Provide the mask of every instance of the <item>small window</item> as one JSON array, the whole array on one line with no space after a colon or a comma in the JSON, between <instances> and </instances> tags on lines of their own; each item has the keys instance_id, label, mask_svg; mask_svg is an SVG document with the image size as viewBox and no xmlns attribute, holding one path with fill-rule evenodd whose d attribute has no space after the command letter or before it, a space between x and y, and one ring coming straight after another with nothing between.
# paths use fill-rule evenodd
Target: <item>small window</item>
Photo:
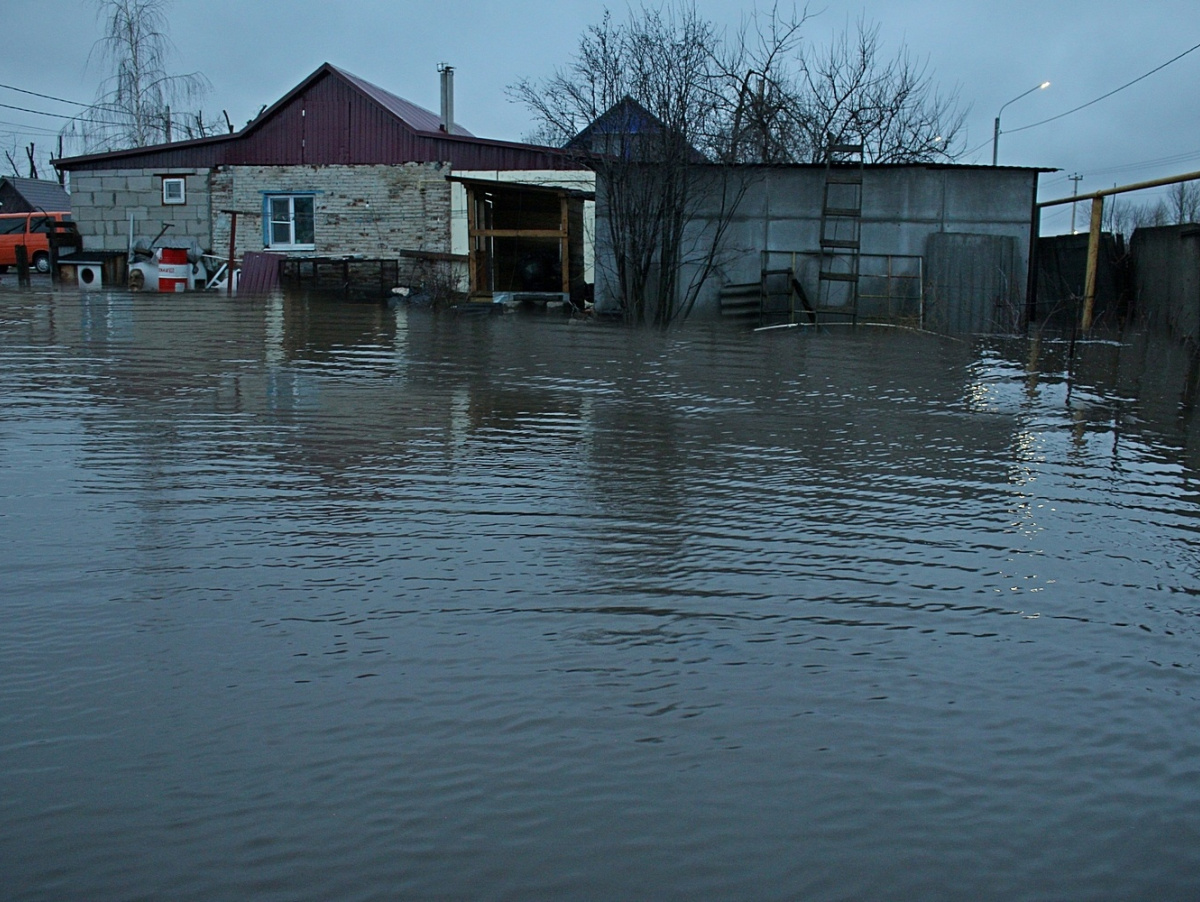
<instances>
[{"instance_id":1,"label":"small window","mask_svg":"<svg viewBox=\"0 0 1200 902\"><path fill-rule=\"evenodd\" d=\"M279 249L313 249L315 245L315 199L313 195L270 195L265 198L265 219L264 240L267 247Z\"/></svg>"},{"instance_id":2,"label":"small window","mask_svg":"<svg viewBox=\"0 0 1200 902\"><path fill-rule=\"evenodd\" d=\"M183 204L186 202L185 181L184 177L164 177L162 183L163 204L171 205Z\"/></svg>"}]
</instances>

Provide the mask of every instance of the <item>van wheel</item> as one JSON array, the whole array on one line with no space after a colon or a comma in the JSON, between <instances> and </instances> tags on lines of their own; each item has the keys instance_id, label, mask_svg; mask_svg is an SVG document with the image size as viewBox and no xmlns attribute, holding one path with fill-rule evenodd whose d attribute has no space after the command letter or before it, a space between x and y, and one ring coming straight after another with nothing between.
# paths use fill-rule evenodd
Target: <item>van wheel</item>
<instances>
[{"instance_id":1,"label":"van wheel","mask_svg":"<svg viewBox=\"0 0 1200 902\"><path fill-rule=\"evenodd\" d=\"M37 272L44 274L50 272L50 262L49 255L44 253L39 253L34 255L33 265Z\"/></svg>"}]
</instances>

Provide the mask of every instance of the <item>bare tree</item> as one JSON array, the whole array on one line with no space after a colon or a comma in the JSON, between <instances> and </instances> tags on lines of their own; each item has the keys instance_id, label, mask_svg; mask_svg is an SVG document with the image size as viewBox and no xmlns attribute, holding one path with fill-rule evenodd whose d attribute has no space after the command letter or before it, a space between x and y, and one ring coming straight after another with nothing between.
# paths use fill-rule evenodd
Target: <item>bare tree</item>
<instances>
[{"instance_id":1,"label":"bare tree","mask_svg":"<svg viewBox=\"0 0 1200 902\"><path fill-rule=\"evenodd\" d=\"M1183 182L1171 185L1167 198L1156 203L1150 202L1140 203L1113 198L1106 204L1104 212L1105 229L1130 235L1135 228L1179 225L1200 221L1200 185L1196 182Z\"/></svg>"},{"instance_id":2,"label":"bare tree","mask_svg":"<svg viewBox=\"0 0 1200 902\"><path fill-rule=\"evenodd\" d=\"M1196 223L1200 218L1200 186L1195 182L1180 182L1171 186L1165 205L1166 214L1169 221L1175 224Z\"/></svg>"},{"instance_id":3,"label":"bare tree","mask_svg":"<svg viewBox=\"0 0 1200 902\"><path fill-rule=\"evenodd\" d=\"M586 29L573 62L542 83L522 81L509 88L510 95L533 110L540 124L540 137L550 143L569 146L597 172L597 216L601 232L597 237L610 251L613 271L601 274L617 288L628 320L665 326L689 314L702 284L718 263L723 235L745 189L730 167L708 167L705 153L727 130L729 66L719 59L720 34L689 5L682 3L657 9L642 7L620 24L607 11L600 23ZM700 203L722 210L701 228L692 227Z\"/></svg>"},{"instance_id":4,"label":"bare tree","mask_svg":"<svg viewBox=\"0 0 1200 902\"><path fill-rule=\"evenodd\" d=\"M1114 196L1106 199L1103 209L1102 227L1104 231L1129 237L1139 224L1138 220L1141 215L1141 209L1139 205L1119 196Z\"/></svg>"},{"instance_id":5,"label":"bare tree","mask_svg":"<svg viewBox=\"0 0 1200 902\"><path fill-rule=\"evenodd\" d=\"M92 51L110 73L100 84L95 102L80 116L80 129L88 152L127 147L139 147L170 141L174 135L174 117L181 114L184 136L200 136L206 132L200 114L189 111L210 88L207 79L199 73L169 75L168 66L173 47L166 31L169 0L95 0L98 18L105 21L104 35L96 43Z\"/></svg>"},{"instance_id":6,"label":"bare tree","mask_svg":"<svg viewBox=\"0 0 1200 902\"><path fill-rule=\"evenodd\" d=\"M690 313L705 279L720 265L723 239L754 172L743 163L824 162L830 143L862 143L866 161L891 163L954 159L965 113L958 112L956 98L937 93L926 69L903 51L890 61L882 57L877 27L860 22L855 36L843 31L824 51L808 49L800 39L808 10L786 15L778 9L750 18L732 38L698 14L692 0L676 0L662 6L631 8L627 21L617 22L609 12L585 31L573 61L542 82L521 81L509 88L509 96L531 109L538 123L535 140L575 148L597 173L597 215L616 271L611 275L631 320L666 325Z\"/></svg>"},{"instance_id":7,"label":"bare tree","mask_svg":"<svg viewBox=\"0 0 1200 902\"><path fill-rule=\"evenodd\" d=\"M926 63L919 63L903 48L891 59L883 57L879 39L879 27L860 19L853 34L843 30L824 48L810 48L801 55L801 88L794 96L794 116L804 140L796 145L797 157L812 162L823 162L829 144L862 143L867 162L884 163L924 162L953 159L961 152L956 146L967 113L958 109L957 97L940 93L932 83Z\"/></svg>"},{"instance_id":8,"label":"bare tree","mask_svg":"<svg viewBox=\"0 0 1200 902\"><path fill-rule=\"evenodd\" d=\"M21 168L22 164L14 157L15 145L13 151L5 149L4 153L15 177L36 179L40 178L38 166L38 157L45 159L45 154L38 154L35 143L31 142L21 148L26 158L24 174Z\"/></svg>"},{"instance_id":9,"label":"bare tree","mask_svg":"<svg viewBox=\"0 0 1200 902\"><path fill-rule=\"evenodd\" d=\"M725 99L724 108L727 130L715 136L711 148L715 157L729 162L748 163L795 163L797 147L806 145L807 138L796 116L799 87L790 61L801 49L801 29L809 17L806 7L801 13L783 16L776 5L769 13L760 14L756 11L717 58Z\"/></svg>"}]
</instances>

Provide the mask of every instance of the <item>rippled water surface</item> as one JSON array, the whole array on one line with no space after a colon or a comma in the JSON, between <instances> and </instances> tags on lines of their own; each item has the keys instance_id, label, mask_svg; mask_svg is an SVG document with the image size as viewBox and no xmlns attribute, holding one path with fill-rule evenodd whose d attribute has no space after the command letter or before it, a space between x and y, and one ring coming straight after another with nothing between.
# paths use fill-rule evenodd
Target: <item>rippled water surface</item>
<instances>
[{"instance_id":1,"label":"rippled water surface","mask_svg":"<svg viewBox=\"0 0 1200 902\"><path fill-rule=\"evenodd\" d=\"M1195 899L1200 891L1200 485L1192 361L1172 343L1143 337L1117 342L956 341L892 330L757 333L697 326L666 335L544 317L461 318L318 300L24 292L0 292L0 878L6 900L771 899Z\"/></svg>"}]
</instances>

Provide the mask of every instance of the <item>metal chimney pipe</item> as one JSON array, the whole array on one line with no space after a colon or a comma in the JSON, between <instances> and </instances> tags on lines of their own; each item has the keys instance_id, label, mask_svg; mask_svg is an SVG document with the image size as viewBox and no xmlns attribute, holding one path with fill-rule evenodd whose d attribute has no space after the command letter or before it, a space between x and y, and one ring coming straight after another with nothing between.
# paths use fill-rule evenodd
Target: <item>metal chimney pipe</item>
<instances>
[{"instance_id":1,"label":"metal chimney pipe","mask_svg":"<svg viewBox=\"0 0 1200 902\"><path fill-rule=\"evenodd\" d=\"M454 85L453 81L454 67L444 63L439 65L438 69L441 75L441 129L449 134L453 133L454 123Z\"/></svg>"}]
</instances>

